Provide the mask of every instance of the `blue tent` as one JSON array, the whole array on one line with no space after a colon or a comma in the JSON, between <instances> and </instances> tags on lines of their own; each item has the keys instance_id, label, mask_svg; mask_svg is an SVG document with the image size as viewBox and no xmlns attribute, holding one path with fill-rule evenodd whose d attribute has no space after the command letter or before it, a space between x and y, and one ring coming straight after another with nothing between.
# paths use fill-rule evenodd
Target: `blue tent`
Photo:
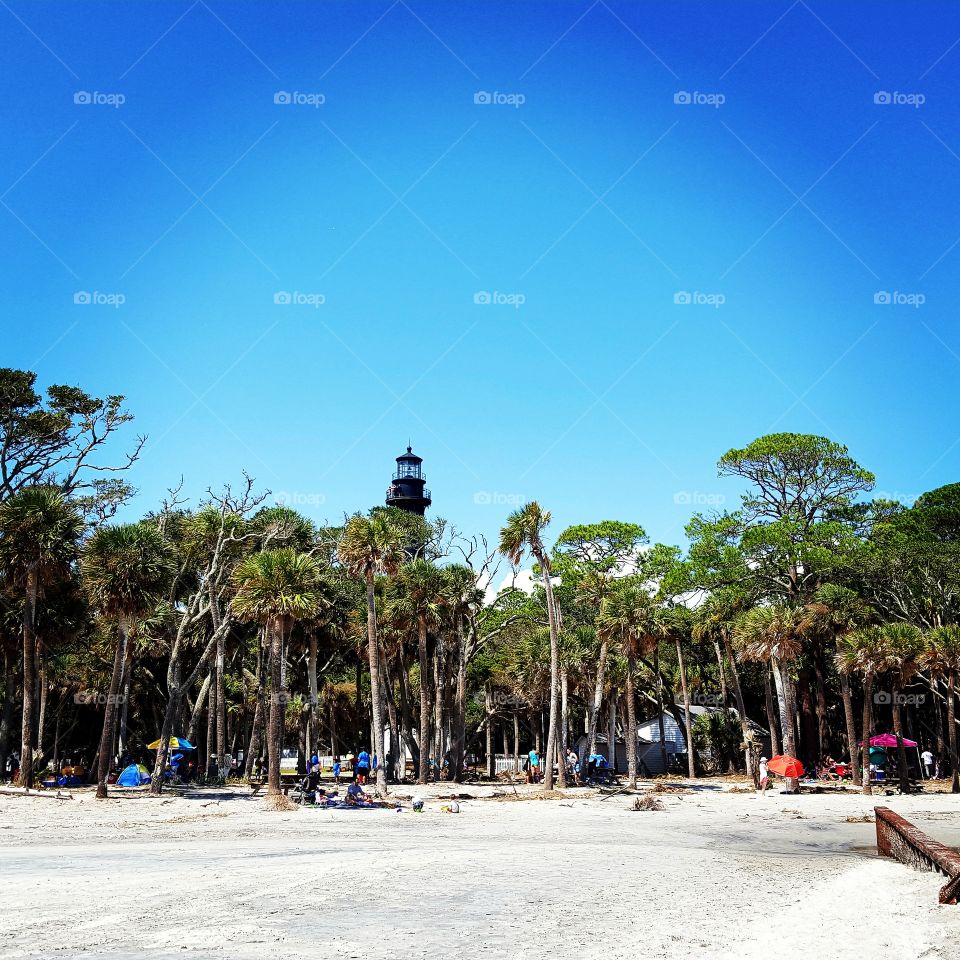
<instances>
[{"instance_id":1,"label":"blue tent","mask_svg":"<svg viewBox=\"0 0 960 960\"><path fill-rule=\"evenodd\" d=\"M150 783L150 775L148 770L141 764L131 764L120 773L116 782L117 786L132 787L141 786Z\"/></svg>"}]
</instances>

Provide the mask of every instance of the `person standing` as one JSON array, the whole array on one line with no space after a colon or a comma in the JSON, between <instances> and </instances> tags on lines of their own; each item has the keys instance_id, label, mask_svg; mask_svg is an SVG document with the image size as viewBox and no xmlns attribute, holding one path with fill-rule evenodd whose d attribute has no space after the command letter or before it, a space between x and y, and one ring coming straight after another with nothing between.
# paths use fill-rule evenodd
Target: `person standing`
<instances>
[{"instance_id":1,"label":"person standing","mask_svg":"<svg viewBox=\"0 0 960 960\"><path fill-rule=\"evenodd\" d=\"M367 783L370 771L371 759L369 754L365 749L360 751L357 757L355 767L355 778L358 783L363 784Z\"/></svg>"},{"instance_id":2,"label":"person standing","mask_svg":"<svg viewBox=\"0 0 960 960\"><path fill-rule=\"evenodd\" d=\"M927 779L932 779L933 777L935 763L935 759L933 754L928 747L922 752L921 756Z\"/></svg>"},{"instance_id":3,"label":"person standing","mask_svg":"<svg viewBox=\"0 0 960 960\"><path fill-rule=\"evenodd\" d=\"M768 762L766 756L761 756L759 764L759 786L762 797L764 796L769 786L769 779Z\"/></svg>"},{"instance_id":4,"label":"person standing","mask_svg":"<svg viewBox=\"0 0 960 960\"><path fill-rule=\"evenodd\" d=\"M536 748L532 748L528 755L529 768L528 773L528 782L534 784L539 782L540 766L540 758Z\"/></svg>"},{"instance_id":5,"label":"person standing","mask_svg":"<svg viewBox=\"0 0 960 960\"><path fill-rule=\"evenodd\" d=\"M334 759L333 768L333 773L336 785L340 784L341 767L341 763L339 757Z\"/></svg>"}]
</instances>

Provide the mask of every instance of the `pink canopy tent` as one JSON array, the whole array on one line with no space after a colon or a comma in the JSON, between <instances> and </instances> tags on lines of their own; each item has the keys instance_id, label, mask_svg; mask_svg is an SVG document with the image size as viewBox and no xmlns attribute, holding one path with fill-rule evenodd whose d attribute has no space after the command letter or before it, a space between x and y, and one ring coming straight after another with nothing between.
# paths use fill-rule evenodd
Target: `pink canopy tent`
<instances>
[{"instance_id":1,"label":"pink canopy tent","mask_svg":"<svg viewBox=\"0 0 960 960\"><path fill-rule=\"evenodd\" d=\"M870 745L878 747L891 748L897 747L897 739L895 735L891 734L883 734L871 738ZM902 738L903 746L911 748L917 747L918 743L904 737Z\"/></svg>"}]
</instances>

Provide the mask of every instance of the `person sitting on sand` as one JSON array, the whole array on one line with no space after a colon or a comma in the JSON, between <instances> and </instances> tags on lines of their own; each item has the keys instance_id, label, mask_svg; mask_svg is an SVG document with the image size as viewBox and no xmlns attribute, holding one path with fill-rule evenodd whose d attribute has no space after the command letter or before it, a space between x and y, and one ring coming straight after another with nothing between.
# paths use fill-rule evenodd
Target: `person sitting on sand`
<instances>
[{"instance_id":1,"label":"person sitting on sand","mask_svg":"<svg viewBox=\"0 0 960 960\"><path fill-rule=\"evenodd\" d=\"M357 782L353 782L348 787L346 792L345 803L352 806L372 806L374 801L365 794L362 788Z\"/></svg>"}]
</instances>

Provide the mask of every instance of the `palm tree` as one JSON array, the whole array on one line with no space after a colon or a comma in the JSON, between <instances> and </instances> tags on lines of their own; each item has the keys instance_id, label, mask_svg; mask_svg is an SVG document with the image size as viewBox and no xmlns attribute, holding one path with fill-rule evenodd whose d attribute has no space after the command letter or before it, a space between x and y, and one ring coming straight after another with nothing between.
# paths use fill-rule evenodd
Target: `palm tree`
<instances>
[{"instance_id":1,"label":"palm tree","mask_svg":"<svg viewBox=\"0 0 960 960\"><path fill-rule=\"evenodd\" d=\"M692 727L693 719L683 654L683 641L690 637L691 628L689 611L684 607L672 607L662 609L665 631L674 640L685 710L688 766L688 776L692 779L696 777L696 757L694 748Z\"/></svg>"},{"instance_id":2,"label":"palm tree","mask_svg":"<svg viewBox=\"0 0 960 960\"><path fill-rule=\"evenodd\" d=\"M327 599L323 566L316 558L288 547L253 554L240 562L233 574L232 581L236 592L231 602L232 609L240 620L256 622L264 626L269 637L271 690L268 730L268 794L280 794L280 757L288 696L284 688L283 646L295 623L315 618Z\"/></svg>"},{"instance_id":3,"label":"palm tree","mask_svg":"<svg viewBox=\"0 0 960 960\"><path fill-rule=\"evenodd\" d=\"M635 695L636 659L644 653L650 633L648 629L652 605L650 596L635 579L625 579L618 582L603 601L598 619L599 630L609 639L617 638L627 661L625 691L627 711L627 757L629 785L632 790L637 788L637 729ZM609 746L612 754L615 749L615 742Z\"/></svg>"},{"instance_id":4,"label":"palm tree","mask_svg":"<svg viewBox=\"0 0 960 960\"><path fill-rule=\"evenodd\" d=\"M22 630L23 658L23 706L20 769L20 784L29 789L33 781L35 721L34 691L36 684L36 668L39 650L36 632L37 600L44 587L56 578L63 577L76 554L76 547L84 524L73 504L54 486L28 486L21 489L0 506L0 561L8 577L23 593Z\"/></svg>"},{"instance_id":5,"label":"palm tree","mask_svg":"<svg viewBox=\"0 0 960 960\"><path fill-rule=\"evenodd\" d=\"M754 778L756 787L759 783L753 749L753 734L746 713L744 697L731 641L737 615L743 610L743 598L729 593L718 591L710 596L696 611L691 634L695 642L709 638L722 644L730 673L730 677L741 725L747 774ZM725 668L721 657L721 671Z\"/></svg>"},{"instance_id":6,"label":"palm tree","mask_svg":"<svg viewBox=\"0 0 960 960\"><path fill-rule=\"evenodd\" d=\"M801 614L797 609L780 604L752 608L740 617L734 629L734 643L743 659L761 662L771 666L782 693L781 727L784 754L796 757L796 708L794 687L788 664L797 657L801 650L800 630ZM790 777L786 782L786 790L791 791L796 790L796 781Z\"/></svg>"},{"instance_id":7,"label":"palm tree","mask_svg":"<svg viewBox=\"0 0 960 960\"><path fill-rule=\"evenodd\" d=\"M867 625L876 616L871 607L861 599L854 590L834 584L824 584L816 592L804 609L804 614L800 629L803 634L816 633L828 638L836 649L841 637L860 627ZM852 698L848 671L839 672L849 751L855 785L861 785L861 773L855 758L857 741Z\"/></svg>"},{"instance_id":8,"label":"palm tree","mask_svg":"<svg viewBox=\"0 0 960 960\"><path fill-rule=\"evenodd\" d=\"M559 659L559 618L552 586L550 560L542 540L543 532L551 520L550 511L544 511L536 501L532 501L508 516L506 524L501 530L499 550L517 567L528 549L540 566L545 593L550 637L550 693L549 724L544 769L544 789L548 791L553 789L553 772L558 741L559 685L560 664ZM565 763L561 761L558 765L558 787L566 787Z\"/></svg>"},{"instance_id":9,"label":"palm tree","mask_svg":"<svg viewBox=\"0 0 960 960\"><path fill-rule=\"evenodd\" d=\"M350 518L345 526L337 548L339 559L351 574L362 576L366 582L368 651L371 686L371 710L374 738L374 749L379 759L377 774L377 793L384 797L387 793L386 772L379 672L379 655L374 580L378 573L394 575L404 560L403 534L389 518L379 511L370 517L356 515ZM421 743L421 752L427 745Z\"/></svg>"},{"instance_id":10,"label":"palm tree","mask_svg":"<svg viewBox=\"0 0 960 960\"><path fill-rule=\"evenodd\" d=\"M902 691L912 680L921 668L921 660L924 650L923 636L919 628L907 623L896 622L883 625L882 630L890 655L889 672L893 674L892 709L894 732L897 739L898 765L901 793L907 793L909 788L909 775L906 752L903 740L902 705Z\"/></svg>"},{"instance_id":11,"label":"palm tree","mask_svg":"<svg viewBox=\"0 0 960 960\"><path fill-rule=\"evenodd\" d=\"M416 623L420 671L420 686L419 759L418 784L428 783L431 734L431 696L432 690L428 640L429 625L439 622L441 608L443 604L444 577L440 569L425 559L416 559L400 569L396 582L397 592L392 604L396 613L407 616Z\"/></svg>"},{"instance_id":12,"label":"palm tree","mask_svg":"<svg viewBox=\"0 0 960 960\"><path fill-rule=\"evenodd\" d=\"M592 698L588 704L587 745L587 756L596 753L597 721L602 703L606 669L609 650L609 633L599 629L597 633L600 643L597 662L596 676ZM613 581L607 573L595 570L588 570L577 586L576 600L592 608L596 616L598 616L604 600L610 593Z\"/></svg>"},{"instance_id":13,"label":"palm tree","mask_svg":"<svg viewBox=\"0 0 960 960\"><path fill-rule=\"evenodd\" d=\"M91 606L103 622L116 627L117 635L110 691L105 707L104 722L99 751L97 799L107 797L106 779L110 768L120 682L132 656L131 630L136 620L150 613L163 596L173 571L167 544L157 527L143 523L100 527L84 547L81 559L81 578Z\"/></svg>"},{"instance_id":14,"label":"palm tree","mask_svg":"<svg viewBox=\"0 0 960 960\"><path fill-rule=\"evenodd\" d=\"M948 739L952 776L951 793L960 793L960 764L958 754L955 704L957 679L960 668L960 626L948 625L935 628L927 636L927 648L922 657L923 665L930 670L934 677L947 677L947 711Z\"/></svg>"}]
</instances>

